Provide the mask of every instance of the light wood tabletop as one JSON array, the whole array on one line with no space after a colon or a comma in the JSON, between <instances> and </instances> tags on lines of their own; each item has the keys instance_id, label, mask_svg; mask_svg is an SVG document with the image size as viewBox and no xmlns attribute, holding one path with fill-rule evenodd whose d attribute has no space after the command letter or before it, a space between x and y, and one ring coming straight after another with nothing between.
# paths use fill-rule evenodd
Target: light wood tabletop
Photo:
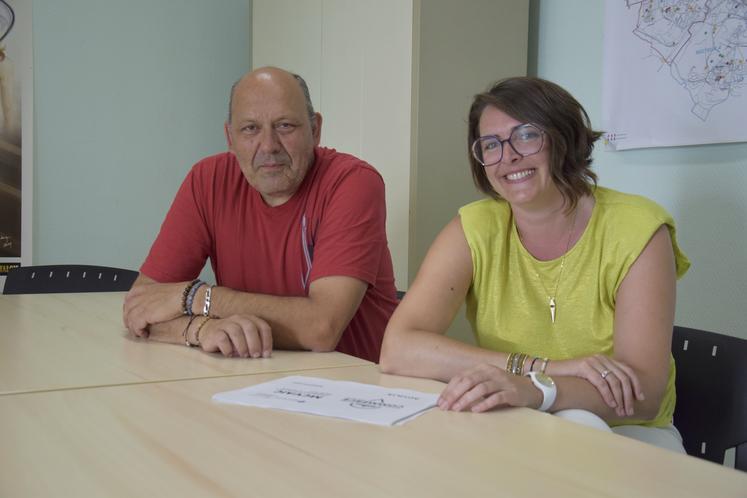
<instances>
[{"instance_id":1,"label":"light wood tabletop","mask_svg":"<svg viewBox=\"0 0 747 498\"><path fill-rule=\"evenodd\" d=\"M122 324L122 306L124 293L83 293L74 294L0 295L0 395L16 393L198 378L371 364L365 360L334 352L311 355L289 351L275 351L270 359L226 358L218 354L208 354L197 349L133 338Z\"/></svg>"},{"instance_id":2,"label":"light wood tabletop","mask_svg":"<svg viewBox=\"0 0 747 498\"><path fill-rule=\"evenodd\" d=\"M747 474L583 426L529 409L509 409L480 414L445 412L434 409L400 427L385 427L316 416L211 402L212 394L271 380L284 374L253 375L0 396L0 441L0 496L131 497L135 496L214 497L440 497L471 496L542 497L746 497ZM444 387L439 382L380 374L375 365L304 371L302 375L355 381L436 393Z\"/></svg>"}]
</instances>

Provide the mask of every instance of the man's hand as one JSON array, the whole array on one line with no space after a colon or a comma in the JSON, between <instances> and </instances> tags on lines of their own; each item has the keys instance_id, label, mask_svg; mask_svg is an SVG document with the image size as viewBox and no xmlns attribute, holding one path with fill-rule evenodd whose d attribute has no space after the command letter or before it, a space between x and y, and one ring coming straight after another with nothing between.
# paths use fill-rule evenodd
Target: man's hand
<instances>
[{"instance_id":1,"label":"man's hand","mask_svg":"<svg viewBox=\"0 0 747 498\"><path fill-rule=\"evenodd\" d=\"M257 358L270 358L273 346L273 340L270 325L265 321L254 315L233 315L224 319L211 319L200 329L199 340L202 349L207 352L219 352L228 357L233 356ZM188 332L190 337L197 332ZM195 324L191 327L196 329Z\"/></svg>"},{"instance_id":2,"label":"man's hand","mask_svg":"<svg viewBox=\"0 0 747 498\"><path fill-rule=\"evenodd\" d=\"M148 327L152 324L165 322L177 318L182 315L182 298L184 290L190 282L181 282L164 284L144 281L140 278L125 297L123 309L123 321L129 331L138 337L149 337Z\"/></svg>"}]
</instances>

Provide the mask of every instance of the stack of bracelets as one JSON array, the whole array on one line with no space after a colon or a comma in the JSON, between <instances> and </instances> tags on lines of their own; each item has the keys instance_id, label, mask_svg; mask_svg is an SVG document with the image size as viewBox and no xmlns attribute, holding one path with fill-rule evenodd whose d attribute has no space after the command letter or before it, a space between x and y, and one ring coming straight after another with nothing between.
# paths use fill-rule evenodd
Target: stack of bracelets
<instances>
[{"instance_id":1,"label":"stack of bracelets","mask_svg":"<svg viewBox=\"0 0 747 498\"><path fill-rule=\"evenodd\" d=\"M506 369L507 372L515 375L524 375L524 367L529 356L529 355L522 353L510 353L507 358ZM529 369L526 372L530 372L534 371L534 366L537 361L541 359L542 363L539 371L544 374L547 366L550 360L547 358L533 357L530 363Z\"/></svg>"},{"instance_id":2,"label":"stack of bracelets","mask_svg":"<svg viewBox=\"0 0 747 498\"><path fill-rule=\"evenodd\" d=\"M189 321L182 335L187 346L192 347L196 347L200 346L199 334L206 323L212 318L210 315L211 297L214 286L210 286L200 279L196 279L187 284L182 294L182 314L190 317ZM207 286L205 293L205 298L202 315L195 315L192 310L196 294L200 287ZM198 327L195 333L194 342L191 342L188 337L188 332L190 327L197 316L204 316L205 318Z\"/></svg>"}]
</instances>

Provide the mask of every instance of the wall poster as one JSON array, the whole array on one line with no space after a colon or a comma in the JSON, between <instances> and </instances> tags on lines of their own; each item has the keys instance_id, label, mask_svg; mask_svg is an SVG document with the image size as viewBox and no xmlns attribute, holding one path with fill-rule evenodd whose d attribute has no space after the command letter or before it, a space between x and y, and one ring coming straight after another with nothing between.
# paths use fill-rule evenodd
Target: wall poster
<instances>
[{"instance_id":1,"label":"wall poster","mask_svg":"<svg viewBox=\"0 0 747 498\"><path fill-rule=\"evenodd\" d=\"M0 288L4 283L5 275L10 268L23 264L31 265L31 212L33 187L32 176L33 129L32 122L33 93L31 0L0 0Z\"/></svg>"},{"instance_id":2,"label":"wall poster","mask_svg":"<svg viewBox=\"0 0 747 498\"><path fill-rule=\"evenodd\" d=\"M607 0L605 13L602 123L608 148L615 150L747 141L745 118L747 111L747 0Z\"/></svg>"}]
</instances>

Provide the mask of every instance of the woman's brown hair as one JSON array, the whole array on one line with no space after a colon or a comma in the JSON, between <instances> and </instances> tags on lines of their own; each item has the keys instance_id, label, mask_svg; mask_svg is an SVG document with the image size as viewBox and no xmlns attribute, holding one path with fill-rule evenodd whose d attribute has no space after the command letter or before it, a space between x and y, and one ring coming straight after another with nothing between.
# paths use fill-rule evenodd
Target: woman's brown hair
<instances>
[{"instance_id":1,"label":"woman's brown hair","mask_svg":"<svg viewBox=\"0 0 747 498\"><path fill-rule=\"evenodd\" d=\"M479 190L496 199L501 198L491 185L485 172L485 168L471 154L471 145L479 136L479 122L484 109L489 106L495 107L518 121L535 124L545 132L545 147L549 147L550 172L554 182L567 202L568 211L574 209L580 197L591 193L592 187L596 186L597 176L591 169L593 146L603 133L592 130L588 115L582 106L572 95L555 83L535 77L512 77L497 82L488 91L475 96L469 113L468 130L468 143L469 159L474 181Z\"/></svg>"}]
</instances>

